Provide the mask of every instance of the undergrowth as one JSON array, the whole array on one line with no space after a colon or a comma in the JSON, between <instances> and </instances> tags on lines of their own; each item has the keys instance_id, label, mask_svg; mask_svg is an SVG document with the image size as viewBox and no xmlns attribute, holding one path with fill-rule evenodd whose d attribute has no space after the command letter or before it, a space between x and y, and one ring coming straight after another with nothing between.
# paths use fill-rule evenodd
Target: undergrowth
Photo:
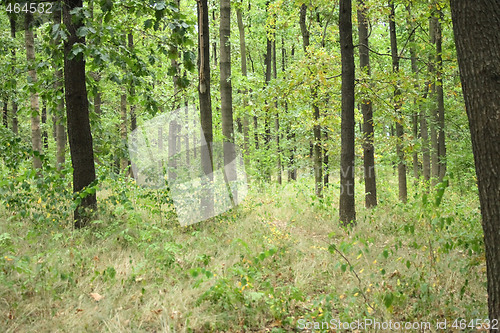
<instances>
[{"instance_id":1,"label":"undergrowth","mask_svg":"<svg viewBox=\"0 0 500 333\"><path fill-rule=\"evenodd\" d=\"M64 173L49 168L41 173L44 180L20 166L16 174L6 174L1 184L0 233L0 320L7 332L47 331L56 332L120 332L295 331L303 322L349 322L370 318L378 321L431 322L460 319L487 318L485 261L477 196L469 191L467 196L444 183L428 194L417 187L412 189L414 195L407 204L398 203L395 183L381 183L380 205L369 210L362 207L363 197L357 197L358 226L345 228L339 226L337 206L339 190L334 184L326 188L324 198L314 197L311 180L304 178L292 183L263 187L253 186L248 196L240 206L222 215L189 227L180 227L168 192L138 188L130 178L120 176L102 177L98 188L99 216L87 229L73 230L71 222L71 194L60 191L55 185L66 182ZM102 168L99 174L111 174Z\"/></svg>"}]
</instances>

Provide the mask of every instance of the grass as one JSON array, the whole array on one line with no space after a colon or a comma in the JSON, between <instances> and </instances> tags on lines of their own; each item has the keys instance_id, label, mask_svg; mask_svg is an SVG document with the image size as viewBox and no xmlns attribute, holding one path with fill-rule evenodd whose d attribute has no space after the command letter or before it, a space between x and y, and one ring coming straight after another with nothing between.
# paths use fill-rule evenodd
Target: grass
<instances>
[{"instance_id":1,"label":"grass","mask_svg":"<svg viewBox=\"0 0 500 333\"><path fill-rule=\"evenodd\" d=\"M329 322L333 319L349 322L369 318L379 321L432 322L444 320L487 318L486 273L477 196L469 191L465 195L451 186L445 193L441 205L435 205L435 196L430 194L425 205L422 195L414 195L405 206L397 202L396 184L379 182L379 206L370 210L364 209L362 196L357 197L357 227L341 228L338 222L338 187L326 188L324 199L316 198L308 178L278 186L254 187L243 204L222 216L185 228L179 226L169 203L159 194L137 188L127 179L107 180L98 193L101 219L85 230L72 230L68 219L44 225L18 215L13 206L0 209L0 320L6 332L226 332L266 331L285 332L297 330L300 322Z\"/></svg>"}]
</instances>

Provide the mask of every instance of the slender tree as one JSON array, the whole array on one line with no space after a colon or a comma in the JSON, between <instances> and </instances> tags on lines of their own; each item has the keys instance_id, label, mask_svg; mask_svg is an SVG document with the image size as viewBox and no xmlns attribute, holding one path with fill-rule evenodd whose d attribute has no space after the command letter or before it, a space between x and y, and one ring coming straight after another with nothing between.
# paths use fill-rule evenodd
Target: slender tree
<instances>
[{"instance_id":1,"label":"slender tree","mask_svg":"<svg viewBox=\"0 0 500 333\"><path fill-rule=\"evenodd\" d=\"M237 180L236 167L235 163L236 155L234 141L234 130L233 113L232 94L231 71L231 56L230 33L230 20L231 16L230 5L230 0L220 0L220 27L219 31L220 39L220 80L221 102L222 131L223 137L223 143L224 163L226 174L226 178L229 184ZM237 197L237 193L233 189L232 198L236 201Z\"/></svg>"},{"instance_id":2,"label":"slender tree","mask_svg":"<svg viewBox=\"0 0 500 333\"><path fill-rule=\"evenodd\" d=\"M451 10L457 55L470 130L477 176L486 254L488 303L490 321L500 320L500 243L497 238L500 233L500 162L500 123L499 119L500 111L500 54L500 37L498 33L500 29L500 8L496 0L451 0Z\"/></svg>"},{"instance_id":3,"label":"slender tree","mask_svg":"<svg viewBox=\"0 0 500 333\"><path fill-rule=\"evenodd\" d=\"M376 180L375 170L374 147L374 131L373 116L372 101L368 97L364 97L361 103L361 109L363 116L363 155L364 171L365 193L365 205L368 209L377 205ZM359 8L357 12L358 21L359 47L359 55L360 67L369 78L371 74L369 48L368 21L366 17L366 9L364 1L362 0L359 3Z\"/></svg>"},{"instance_id":4,"label":"slender tree","mask_svg":"<svg viewBox=\"0 0 500 333\"><path fill-rule=\"evenodd\" d=\"M355 198L354 193L355 188L354 183L355 149L355 120L354 116L355 102L355 96L354 92L355 84L355 75L354 52L352 33L352 5L351 0L340 0L339 19L339 26L341 57L342 66L341 109L341 155L339 217L342 225L356 224Z\"/></svg>"},{"instance_id":5,"label":"slender tree","mask_svg":"<svg viewBox=\"0 0 500 333\"><path fill-rule=\"evenodd\" d=\"M64 100L62 97L57 103L54 116L56 143L56 167L60 170L65 162L65 153L67 137L66 130L64 123ZM55 79L54 85L54 89L57 93L62 95L64 94L63 81L63 71L58 61L61 57L58 50L54 57L54 64L55 71L54 75ZM53 12L53 20L54 24L60 24L62 19L62 9L58 5ZM57 46L61 41L59 35L53 42L57 50Z\"/></svg>"},{"instance_id":6,"label":"slender tree","mask_svg":"<svg viewBox=\"0 0 500 333\"><path fill-rule=\"evenodd\" d=\"M12 108L11 112L12 124L12 129L13 133L18 134L18 117L17 119L18 106L15 95L15 91L13 96L12 99ZM14 16L10 16L12 17L9 17L10 24L11 38L14 39L16 38L16 25ZM11 48L12 67L12 71L15 72L16 56L16 52L15 48Z\"/></svg>"},{"instance_id":7,"label":"slender tree","mask_svg":"<svg viewBox=\"0 0 500 333\"><path fill-rule=\"evenodd\" d=\"M3 104L3 126L6 128L8 128L8 99L6 99Z\"/></svg>"},{"instance_id":8,"label":"slender tree","mask_svg":"<svg viewBox=\"0 0 500 333\"><path fill-rule=\"evenodd\" d=\"M444 100L443 77L442 41L442 24L441 26L442 12L440 8L436 3L436 16L435 29L436 57L436 80L437 116L436 122L438 129L438 154L439 172L438 177L440 182L442 181L446 173L446 155L445 132L445 121L444 117L445 111Z\"/></svg>"},{"instance_id":9,"label":"slender tree","mask_svg":"<svg viewBox=\"0 0 500 333\"><path fill-rule=\"evenodd\" d=\"M241 8L243 3L240 3L236 8L237 21L239 33L240 49L241 72L244 77L247 77L246 47L245 34L245 29L243 21L242 12ZM249 145L250 147L249 138L249 117L248 113L246 109L247 103L247 90L245 87L242 92L243 94L243 130L244 144L243 146L245 159L245 163L249 163Z\"/></svg>"},{"instance_id":10,"label":"slender tree","mask_svg":"<svg viewBox=\"0 0 500 333\"><path fill-rule=\"evenodd\" d=\"M120 97L120 120L121 118L120 127L120 134L122 153L120 159L120 173L126 170L128 166L128 160L126 150L127 133L128 131L127 124L128 120L127 113L127 94L126 89L122 89L122 93Z\"/></svg>"},{"instance_id":11,"label":"slender tree","mask_svg":"<svg viewBox=\"0 0 500 333\"><path fill-rule=\"evenodd\" d=\"M32 28L33 16L29 11L25 16L25 34L26 54L28 66L28 74L29 82L33 85L37 82L37 78L35 52L33 26ZM31 129L32 150L40 155L42 152L42 146L40 122L39 95L32 86L30 94ZM33 158L33 166L36 170L42 167L41 159L36 154Z\"/></svg>"},{"instance_id":12,"label":"slender tree","mask_svg":"<svg viewBox=\"0 0 500 333\"><path fill-rule=\"evenodd\" d=\"M403 117L401 109L401 92L396 82L394 90L394 104L395 112L397 116L396 125L397 147L396 147L398 159L398 179L399 199L403 202L407 202L407 189L406 166L403 148L404 127L403 126ZM389 0L390 14L389 24L390 32L392 62L393 72L398 75L399 72L399 56L398 51L396 29L394 0Z\"/></svg>"},{"instance_id":13,"label":"slender tree","mask_svg":"<svg viewBox=\"0 0 500 333\"><path fill-rule=\"evenodd\" d=\"M314 165L315 193L318 197L322 197L323 182L322 167L322 148L321 135L320 114L320 110L318 104L318 87L315 83L311 93L313 100L313 118L314 122L313 129L314 142L312 145L312 154ZM302 4L300 10L300 17L299 22L303 40L303 47L304 51L309 58L311 55L307 48L310 44L310 33L306 24L307 8L307 4Z\"/></svg>"},{"instance_id":14,"label":"slender tree","mask_svg":"<svg viewBox=\"0 0 500 333\"><path fill-rule=\"evenodd\" d=\"M198 90L200 109L200 115L202 131L202 136L201 140L207 144L201 151L202 168L209 182L213 181L213 169L212 146L213 139L212 118L212 113L210 89L210 50L208 8L207 0L197 0L198 34L198 63L199 79ZM206 213L209 214L213 211L214 195L210 188L205 189L204 199L201 204Z\"/></svg>"},{"instance_id":15,"label":"slender tree","mask_svg":"<svg viewBox=\"0 0 500 333\"><path fill-rule=\"evenodd\" d=\"M418 77L418 71L417 54L415 46L415 35L416 25L412 21L412 17L411 2L406 7L408 13L407 20L407 25L410 30L410 35L408 39L412 74L414 75L415 82L414 85L415 90L418 91L419 90ZM412 133L414 141L416 141L419 135L419 119L418 104L416 96L413 101L414 109L412 116ZM414 149L412 155L413 169L413 173L416 183L420 176L418 150Z\"/></svg>"},{"instance_id":16,"label":"slender tree","mask_svg":"<svg viewBox=\"0 0 500 333\"><path fill-rule=\"evenodd\" d=\"M439 154L438 131L438 126L437 122L438 118L437 96L436 79L436 66L435 62L436 58L431 54L429 57L428 69L430 76L431 83L430 86L430 90L431 108L429 124L430 130L430 144L431 166L431 177L433 186L437 183L439 176ZM431 44L436 44L436 32L439 21L435 14L434 15L434 8L429 19L429 35Z\"/></svg>"},{"instance_id":17,"label":"slender tree","mask_svg":"<svg viewBox=\"0 0 500 333\"><path fill-rule=\"evenodd\" d=\"M73 170L73 192L78 193L90 185L96 180L93 149L93 144L89 118L87 92L85 76L85 61L82 53L73 54L73 46L78 43L85 44L85 39L77 34L78 29L83 26L82 19L76 16L71 14L74 10L83 6L83 0L64 0L63 21L69 33L68 38L65 42L64 49L64 71L68 134ZM86 193L75 210L74 215L75 227L78 228L84 227L90 220L92 211L96 209L97 203L95 192L90 191L90 193Z\"/></svg>"}]
</instances>

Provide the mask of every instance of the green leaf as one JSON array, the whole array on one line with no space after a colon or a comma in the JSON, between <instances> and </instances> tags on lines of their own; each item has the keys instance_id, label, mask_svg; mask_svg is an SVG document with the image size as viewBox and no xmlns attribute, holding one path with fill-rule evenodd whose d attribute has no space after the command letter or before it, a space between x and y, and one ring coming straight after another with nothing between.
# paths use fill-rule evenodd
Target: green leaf
<instances>
[{"instance_id":1,"label":"green leaf","mask_svg":"<svg viewBox=\"0 0 500 333\"><path fill-rule=\"evenodd\" d=\"M153 27L153 20L151 19L149 19L144 22L144 27L145 29L149 29L149 28Z\"/></svg>"},{"instance_id":2,"label":"green leaf","mask_svg":"<svg viewBox=\"0 0 500 333\"><path fill-rule=\"evenodd\" d=\"M77 36L80 37L84 37L88 34L89 30L87 27L83 26L79 28L76 32Z\"/></svg>"},{"instance_id":3,"label":"green leaf","mask_svg":"<svg viewBox=\"0 0 500 333\"><path fill-rule=\"evenodd\" d=\"M383 302L384 300L384 305L388 308L392 305L394 298L394 296L392 292L387 292L384 297Z\"/></svg>"}]
</instances>

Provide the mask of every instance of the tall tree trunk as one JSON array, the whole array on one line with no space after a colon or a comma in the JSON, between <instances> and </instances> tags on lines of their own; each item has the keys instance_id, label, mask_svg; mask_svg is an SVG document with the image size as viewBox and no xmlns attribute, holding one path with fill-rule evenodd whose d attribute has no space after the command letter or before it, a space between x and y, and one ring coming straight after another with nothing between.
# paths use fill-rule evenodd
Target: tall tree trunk
<instances>
[{"instance_id":1,"label":"tall tree trunk","mask_svg":"<svg viewBox=\"0 0 500 333\"><path fill-rule=\"evenodd\" d=\"M126 91L124 88L121 95L120 112L121 119L120 126L120 135L122 152L120 160L120 173L126 170L128 166L128 162L126 149L127 135L127 98Z\"/></svg>"},{"instance_id":2,"label":"tall tree trunk","mask_svg":"<svg viewBox=\"0 0 500 333\"><path fill-rule=\"evenodd\" d=\"M18 133L18 122L17 115L18 107L17 103L15 99L15 91L12 100L12 111L11 115L12 121L12 129L13 133L17 135ZM14 17L10 17L9 21L10 21L11 38L14 39L16 38L16 25ZM15 72L16 57L16 53L15 48L11 48L12 64L12 72Z\"/></svg>"},{"instance_id":3,"label":"tall tree trunk","mask_svg":"<svg viewBox=\"0 0 500 333\"><path fill-rule=\"evenodd\" d=\"M397 147L398 165L398 179L399 199L403 202L407 202L407 190L406 167L405 158L403 148L404 131L403 122L403 117L401 109L401 92L396 82L394 93L394 106L397 117L396 124ZM389 6L391 12L389 21L390 33L391 49L393 72L398 74L399 70L399 56L398 52L396 30L394 0L389 0Z\"/></svg>"},{"instance_id":4,"label":"tall tree trunk","mask_svg":"<svg viewBox=\"0 0 500 333\"><path fill-rule=\"evenodd\" d=\"M406 7L408 13L407 20L407 24L410 29L409 43L410 43L409 49L412 73L413 73L415 81L414 87L417 92L419 88L418 79L418 67L416 50L414 45L415 39L415 33L416 25L412 21L412 17L411 4L408 4ZM418 140L419 132L419 119L418 104L416 96L413 101L413 105L414 109L412 116L412 131L414 143ZM413 174L415 179L416 185L420 176L419 160L418 155L418 150L414 149L413 152Z\"/></svg>"},{"instance_id":5,"label":"tall tree trunk","mask_svg":"<svg viewBox=\"0 0 500 333\"><path fill-rule=\"evenodd\" d=\"M322 169L322 147L321 136L320 113L318 105L317 96L318 87L315 85L312 89L311 93L313 101L313 122L314 120L313 130L314 142L312 146L312 154L314 166L315 189L315 193L318 197L322 197L323 182ZM301 4L300 17L299 22L303 39L303 48L305 53L308 57L312 57L307 50L310 40L310 33L307 28L306 23L307 8L306 4Z\"/></svg>"},{"instance_id":6,"label":"tall tree trunk","mask_svg":"<svg viewBox=\"0 0 500 333\"><path fill-rule=\"evenodd\" d=\"M422 168L424 179L426 183L430 181L431 175L431 164L430 159L429 142L429 138L427 120L426 112L425 107L419 106L420 110L420 131L422 139ZM427 93L424 94L427 96Z\"/></svg>"},{"instance_id":7,"label":"tall tree trunk","mask_svg":"<svg viewBox=\"0 0 500 333\"><path fill-rule=\"evenodd\" d=\"M272 70L272 41L270 37L268 32L266 31L267 40L266 44L265 65L266 70L265 75L265 80L267 86L271 80ZM269 152L271 148L271 137L270 116L271 118L269 107L264 116L264 146L266 151ZM271 171L269 165L264 165L264 175L267 181L271 181ZM266 13L269 6L269 0L266 3ZM268 101L264 102L267 106Z\"/></svg>"},{"instance_id":8,"label":"tall tree trunk","mask_svg":"<svg viewBox=\"0 0 500 333\"><path fill-rule=\"evenodd\" d=\"M246 77L247 75L246 49L245 34L245 29L242 16L241 6L238 6L236 10L237 21L239 33L240 49L241 71L243 76ZM246 87L243 91L243 108L244 112L243 117L243 133L244 143L243 147L244 149L245 163L249 163L249 145L250 147L249 138L249 117L248 113L246 109L247 103L247 90Z\"/></svg>"},{"instance_id":9,"label":"tall tree trunk","mask_svg":"<svg viewBox=\"0 0 500 333\"><path fill-rule=\"evenodd\" d=\"M30 84L35 84L37 81L36 64L34 42L34 36L32 28L33 16L29 11L25 16L25 34L26 52L28 67L28 75ZM32 148L34 152L42 153L42 145L40 123L39 96L37 92L32 88L30 88L30 101L31 123ZM41 159L37 156L33 156L33 166L36 170L42 167Z\"/></svg>"},{"instance_id":10,"label":"tall tree trunk","mask_svg":"<svg viewBox=\"0 0 500 333\"><path fill-rule=\"evenodd\" d=\"M490 321L500 320L500 243L497 238L500 233L500 158L500 94L500 52L500 40L498 32L500 31L500 9L496 0L451 0L451 10L457 55L466 107L471 135L478 185L486 254L488 303Z\"/></svg>"},{"instance_id":11,"label":"tall tree trunk","mask_svg":"<svg viewBox=\"0 0 500 333\"><path fill-rule=\"evenodd\" d=\"M438 145L439 181L442 181L446 173L446 156L445 133L445 124L444 115L445 111L444 106L443 76L442 44L442 26L440 22L442 15L441 9L437 8L436 12L437 18L435 27L436 29L435 33L436 51L436 63L437 69L436 73L437 77L436 93L437 103L437 120L436 118L439 133L438 134Z\"/></svg>"},{"instance_id":12,"label":"tall tree trunk","mask_svg":"<svg viewBox=\"0 0 500 333\"><path fill-rule=\"evenodd\" d=\"M89 118L87 92L85 76L85 61L82 53L70 58L71 52L75 43L85 44L85 38L77 36L77 30L83 26L83 22L76 19L71 13L74 10L83 6L83 0L64 0L63 20L65 25L68 30L69 34L68 38L64 46L64 67L65 89L67 116L68 136L73 169L73 190L76 194L93 183L96 179L94 161L93 144ZM88 193L81 201L75 210L74 214L75 228L79 228L83 227L90 221L92 211L97 208L96 193Z\"/></svg>"},{"instance_id":13,"label":"tall tree trunk","mask_svg":"<svg viewBox=\"0 0 500 333\"><path fill-rule=\"evenodd\" d=\"M136 108L135 104L131 103L130 104L130 130L133 131L137 128ZM133 52L134 48L134 42L133 33L129 33L128 36L128 47L131 52ZM130 97L134 97L135 95L135 88L133 82L131 82L130 87Z\"/></svg>"},{"instance_id":14,"label":"tall tree trunk","mask_svg":"<svg viewBox=\"0 0 500 333\"><path fill-rule=\"evenodd\" d=\"M373 116L372 101L366 96L361 103L361 109L363 117L363 147L365 194L365 205L368 209L377 205L376 180L375 170L374 149L374 131ZM359 53L360 67L369 78L371 74L369 48L368 22L366 16L366 10L364 0L359 1L360 8L357 12L358 20L359 46Z\"/></svg>"},{"instance_id":15,"label":"tall tree trunk","mask_svg":"<svg viewBox=\"0 0 500 333\"><path fill-rule=\"evenodd\" d=\"M437 128L438 124L438 111L436 103L437 98L436 77L435 58L430 57L428 68L429 73L431 77L431 91L430 96L432 101L430 121L429 120L430 132L430 137L431 141L430 145L431 153L431 174L432 184L435 185L439 177L439 153L438 132ZM436 42L436 27L439 23L438 19L434 14L434 10L432 10L429 20L429 28L430 42L434 45Z\"/></svg>"},{"instance_id":16,"label":"tall tree trunk","mask_svg":"<svg viewBox=\"0 0 500 333\"><path fill-rule=\"evenodd\" d=\"M295 137L296 135L294 131L289 127L287 131L287 136L289 143L290 149L289 166L288 177L288 181L293 180L293 181L297 180L297 168L295 162L295 157L297 146L296 147ZM284 39L282 37L282 71L285 72L285 66L286 62L285 53ZM291 60L293 61L295 50L294 46L292 43L291 54ZM285 113L288 113L288 104L285 98Z\"/></svg>"},{"instance_id":17,"label":"tall tree trunk","mask_svg":"<svg viewBox=\"0 0 500 333\"><path fill-rule=\"evenodd\" d=\"M355 198L354 194L355 186L354 180L355 172L355 120L354 116L355 104L355 76L354 51L352 33L352 5L351 0L340 0L339 19L339 30L342 68L341 107L341 160L339 214L341 225L356 224Z\"/></svg>"},{"instance_id":18,"label":"tall tree trunk","mask_svg":"<svg viewBox=\"0 0 500 333\"><path fill-rule=\"evenodd\" d=\"M54 120L55 124L56 148L56 166L59 171L65 163L65 153L67 137L66 130L63 119L64 117L64 100L62 97L58 102L56 107ZM54 75L55 76L54 89L57 93L64 94L63 81L63 71L60 64L56 61L54 61L55 63L54 67L56 68ZM62 19L62 9L54 9L53 20L54 24L60 24ZM54 45L58 45L61 41L59 37L53 41ZM53 57L56 59L59 57Z\"/></svg>"},{"instance_id":19,"label":"tall tree trunk","mask_svg":"<svg viewBox=\"0 0 500 333\"><path fill-rule=\"evenodd\" d=\"M278 103L275 97L275 113L276 111L275 118L275 135L277 154L277 180L280 185L282 184L282 168L281 159L280 136L280 124L278 107ZM276 81L277 77L277 70L276 47L276 38L275 33L272 44L272 55L273 73L273 77Z\"/></svg>"},{"instance_id":20,"label":"tall tree trunk","mask_svg":"<svg viewBox=\"0 0 500 333\"><path fill-rule=\"evenodd\" d=\"M176 171L178 164L177 165L178 160L176 155L179 151L181 147L179 142L180 136L180 126L175 118L169 122L168 139L168 154L169 158L167 167L168 169L167 178L170 184L178 177ZM178 61L175 59L171 59L171 66L175 72L173 76L174 97L172 107L173 112L178 114L180 111L180 104L179 89L180 67ZM178 9L180 6L180 0L175 0L175 4ZM178 49L175 45L175 53L178 53Z\"/></svg>"},{"instance_id":21,"label":"tall tree trunk","mask_svg":"<svg viewBox=\"0 0 500 333\"><path fill-rule=\"evenodd\" d=\"M221 110L224 160L224 165L226 173L226 179L229 185L237 180L236 166L235 163L236 155L234 141L234 128L233 115L232 94L231 71L231 57L230 34L230 20L231 16L230 7L230 0L220 0L220 27L219 31L220 39L220 80L221 102ZM236 186L233 191L228 194L232 197L235 203L237 199Z\"/></svg>"},{"instance_id":22,"label":"tall tree trunk","mask_svg":"<svg viewBox=\"0 0 500 333\"><path fill-rule=\"evenodd\" d=\"M210 90L210 50L208 10L207 0L197 0L198 32L198 59L199 81L198 90L200 109L200 115L202 131L201 140L206 143L206 147L201 149L201 153L202 167L205 175L208 179L208 183L213 182L213 169L212 146L213 139L212 118L212 112ZM212 214L214 202L214 194L211 188L205 188L204 198L201 203L202 208L208 214Z\"/></svg>"}]
</instances>

